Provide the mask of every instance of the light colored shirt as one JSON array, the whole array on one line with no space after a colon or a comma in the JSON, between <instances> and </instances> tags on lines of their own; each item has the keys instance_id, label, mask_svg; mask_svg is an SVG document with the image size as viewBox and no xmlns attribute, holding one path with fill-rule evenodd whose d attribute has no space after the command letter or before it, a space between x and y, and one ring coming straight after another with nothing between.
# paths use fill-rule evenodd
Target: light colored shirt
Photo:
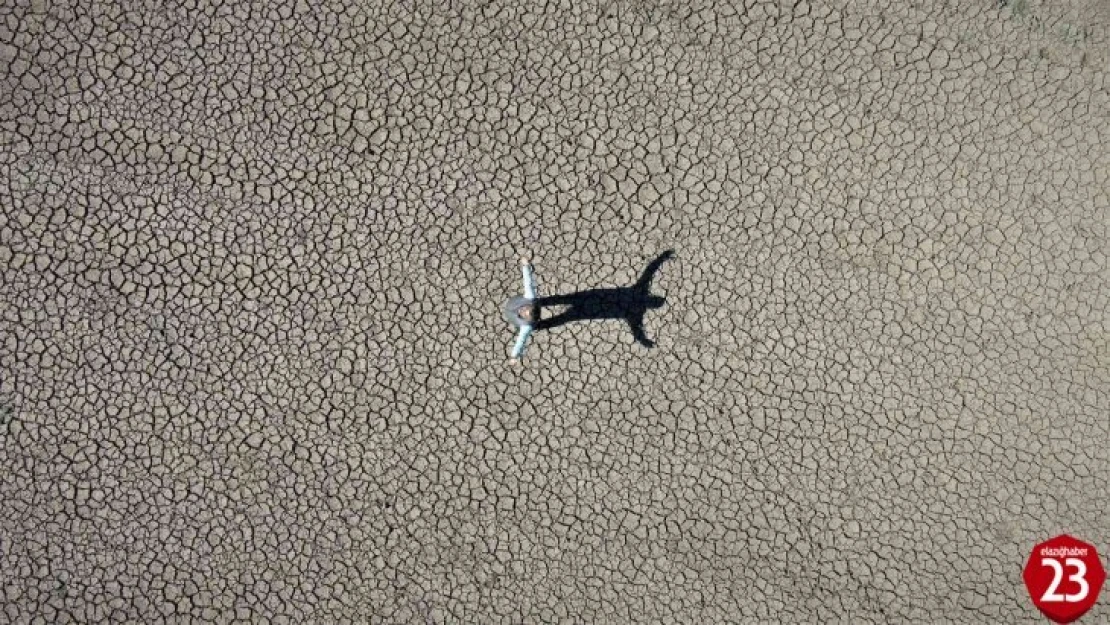
<instances>
[{"instance_id":1,"label":"light colored shirt","mask_svg":"<svg viewBox=\"0 0 1110 625\"><path fill-rule=\"evenodd\" d=\"M514 298L506 304L506 315L514 324L518 325L519 329L511 354L511 358L520 358L523 354L530 336L533 330L533 324L522 319L516 315L516 311L520 306L532 303L536 298L536 288L534 274L530 264L522 264L523 289L524 293L523 298Z\"/></svg>"}]
</instances>

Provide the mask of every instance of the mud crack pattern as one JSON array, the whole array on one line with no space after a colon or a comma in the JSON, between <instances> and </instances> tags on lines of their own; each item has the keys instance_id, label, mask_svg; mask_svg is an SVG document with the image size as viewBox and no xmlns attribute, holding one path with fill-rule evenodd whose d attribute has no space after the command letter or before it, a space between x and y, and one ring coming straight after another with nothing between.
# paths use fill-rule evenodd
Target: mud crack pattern
<instances>
[{"instance_id":1,"label":"mud crack pattern","mask_svg":"<svg viewBox=\"0 0 1110 625\"><path fill-rule=\"evenodd\" d=\"M0 18L0 621L437 622L1041 622L1021 588L1020 569L1033 544L1065 530L1110 550L1110 363L1107 268L1110 121L1108 15L1104 2L545 2L5 2ZM674 248L652 286L668 303L645 319L656 349L641 348L621 322L575 322L535 336L522 368L505 365L512 334L499 315L501 301L519 291L516 257L531 252L544 295L632 284L652 257ZM1110 620L1105 601L1088 618Z\"/></svg>"}]
</instances>

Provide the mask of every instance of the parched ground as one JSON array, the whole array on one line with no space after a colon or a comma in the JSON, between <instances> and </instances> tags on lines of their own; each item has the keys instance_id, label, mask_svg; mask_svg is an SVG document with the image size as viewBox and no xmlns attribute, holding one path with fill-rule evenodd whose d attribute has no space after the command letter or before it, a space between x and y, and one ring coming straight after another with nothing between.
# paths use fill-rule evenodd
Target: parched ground
<instances>
[{"instance_id":1,"label":"parched ground","mask_svg":"<svg viewBox=\"0 0 1110 625\"><path fill-rule=\"evenodd\" d=\"M819 622L1044 622L1022 587L1021 570L1033 544L1066 531L1110 552L1110 272L1110 10L1106 2L991 1L664 3L390 1L377 3L109 2L3 2L0 31L0 621L195 621L435 623ZM519 291L518 255L532 253L544 295L629 285L665 249L675 250L652 284L668 305L646 316L654 350L638 346L621 320L574 323L535 335L523 367L506 363L513 332L500 317L501 302ZM1107 593L1084 622L1110 621Z\"/></svg>"}]
</instances>

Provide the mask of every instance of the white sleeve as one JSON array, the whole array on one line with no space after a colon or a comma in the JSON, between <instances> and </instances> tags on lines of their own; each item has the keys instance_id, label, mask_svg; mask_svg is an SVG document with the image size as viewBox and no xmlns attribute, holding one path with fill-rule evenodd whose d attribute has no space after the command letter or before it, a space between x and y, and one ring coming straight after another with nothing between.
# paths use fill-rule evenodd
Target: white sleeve
<instances>
[{"instance_id":1,"label":"white sleeve","mask_svg":"<svg viewBox=\"0 0 1110 625\"><path fill-rule=\"evenodd\" d=\"M531 264L522 265L524 292L524 296L529 299L535 299L536 295L535 282Z\"/></svg>"},{"instance_id":2,"label":"white sleeve","mask_svg":"<svg viewBox=\"0 0 1110 625\"><path fill-rule=\"evenodd\" d=\"M522 326L519 331L517 338L512 351L511 358L520 358L523 354L527 341L532 331L532 326Z\"/></svg>"}]
</instances>

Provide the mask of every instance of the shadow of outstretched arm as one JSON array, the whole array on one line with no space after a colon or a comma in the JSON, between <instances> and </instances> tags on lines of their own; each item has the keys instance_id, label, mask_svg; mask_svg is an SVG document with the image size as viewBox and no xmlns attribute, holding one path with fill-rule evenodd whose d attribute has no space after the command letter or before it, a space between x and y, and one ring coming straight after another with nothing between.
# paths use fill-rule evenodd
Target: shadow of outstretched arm
<instances>
[{"instance_id":1,"label":"shadow of outstretched arm","mask_svg":"<svg viewBox=\"0 0 1110 625\"><path fill-rule=\"evenodd\" d=\"M667 250L654 259L644 270L639 278L633 288L645 295L649 295L651 283L655 275L665 262L671 259L674 254L673 250Z\"/></svg>"}]
</instances>

